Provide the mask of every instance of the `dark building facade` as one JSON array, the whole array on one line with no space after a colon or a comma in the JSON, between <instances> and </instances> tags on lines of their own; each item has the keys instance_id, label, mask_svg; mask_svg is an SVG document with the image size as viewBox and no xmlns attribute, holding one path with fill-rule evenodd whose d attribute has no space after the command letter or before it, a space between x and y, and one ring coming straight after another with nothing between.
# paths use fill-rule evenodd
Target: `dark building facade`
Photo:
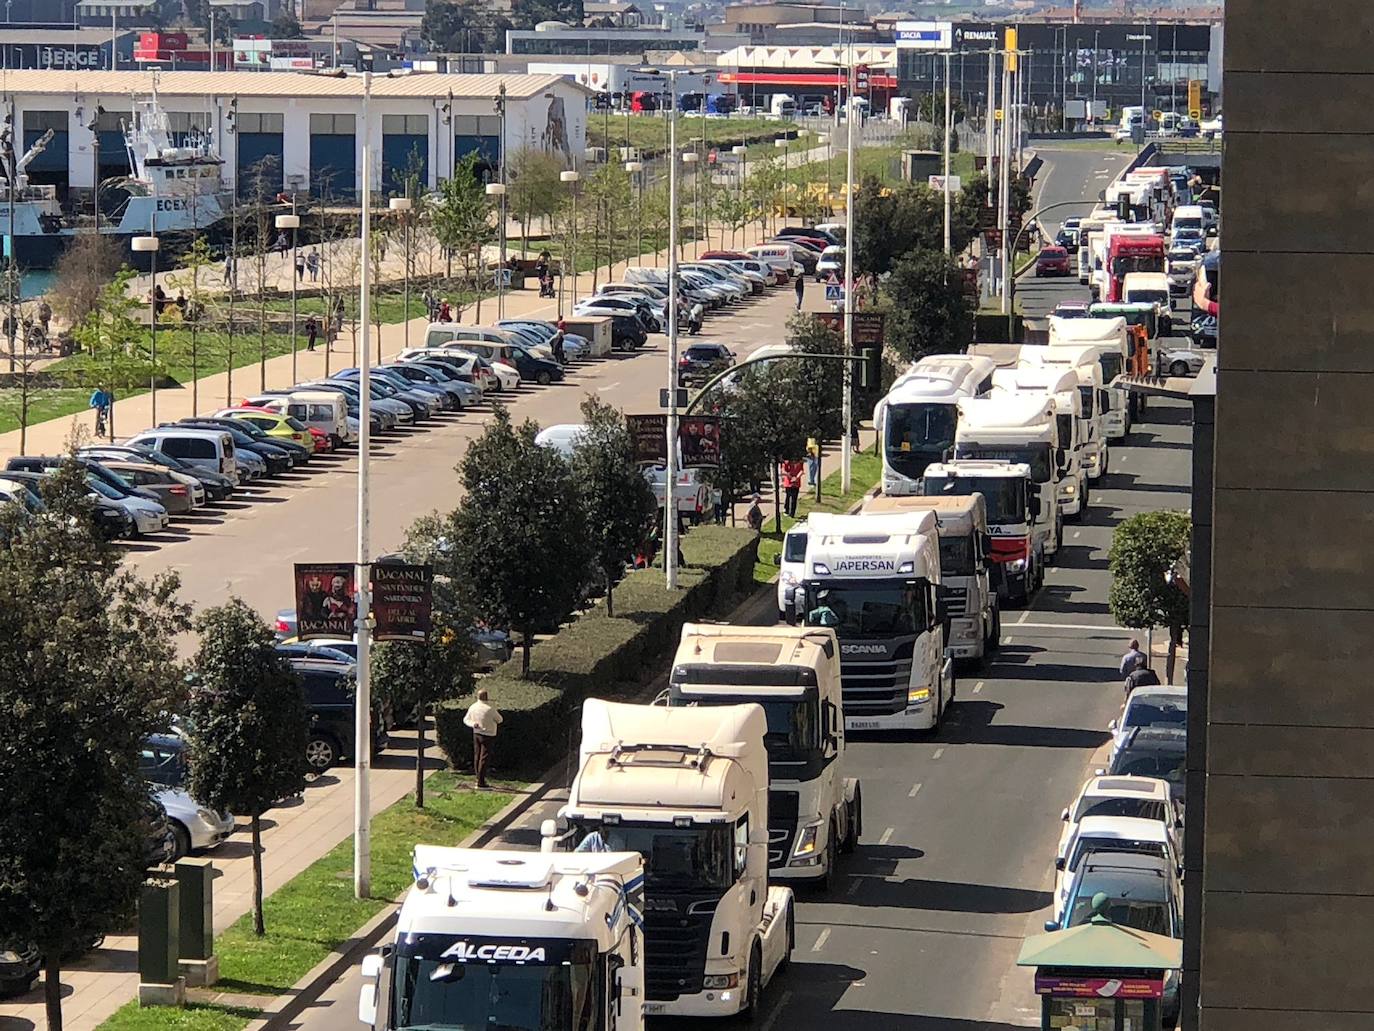
<instances>
[{"instance_id":1,"label":"dark building facade","mask_svg":"<svg viewBox=\"0 0 1374 1031\"><path fill-rule=\"evenodd\" d=\"M1061 109L1065 100L1100 101L1113 113L1122 106L1142 104L1160 110L1186 110L1189 80L1209 82L1203 93L1217 94L1221 31L1215 25L1157 22L1070 24L1023 22L1000 24L955 22L950 74L953 89L976 111L986 103L987 53L1001 47L1005 28L1016 27L1028 92L1028 102L1040 109ZM913 50L898 51L898 78L902 92L911 95L943 90L943 55Z\"/></svg>"}]
</instances>

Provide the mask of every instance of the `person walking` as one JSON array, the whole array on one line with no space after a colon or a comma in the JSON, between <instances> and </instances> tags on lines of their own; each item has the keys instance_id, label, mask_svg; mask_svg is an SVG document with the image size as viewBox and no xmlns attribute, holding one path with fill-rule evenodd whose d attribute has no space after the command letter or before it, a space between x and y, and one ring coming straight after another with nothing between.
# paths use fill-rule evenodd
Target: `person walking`
<instances>
[{"instance_id":1,"label":"person walking","mask_svg":"<svg viewBox=\"0 0 1374 1031\"><path fill-rule=\"evenodd\" d=\"M820 470L820 445L817 437L809 437L806 444L807 460L807 476L809 485L814 486L819 482Z\"/></svg>"},{"instance_id":2,"label":"person walking","mask_svg":"<svg viewBox=\"0 0 1374 1031\"><path fill-rule=\"evenodd\" d=\"M473 752L476 787L484 790L488 788L486 775L499 725L504 720L496 707L490 703L487 690L483 688L478 690L476 700L468 709L464 717L464 724L473 730Z\"/></svg>"},{"instance_id":3,"label":"person walking","mask_svg":"<svg viewBox=\"0 0 1374 1031\"><path fill-rule=\"evenodd\" d=\"M1124 686L1125 695L1127 699L1136 688L1148 686L1159 686L1161 682L1157 674L1147 666L1140 666L1132 671L1125 679Z\"/></svg>"},{"instance_id":4,"label":"person walking","mask_svg":"<svg viewBox=\"0 0 1374 1031\"><path fill-rule=\"evenodd\" d=\"M760 494L755 494L752 499L752 503L746 514L746 521L748 526L756 532L761 532L764 521L764 516L760 504Z\"/></svg>"},{"instance_id":5,"label":"person walking","mask_svg":"<svg viewBox=\"0 0 1374 1031\"><path fill-rule=\"evenodd\" d=\"M307 317L305 325L305 330L307 338L307 351L313 352L316 348L318 336L318 324L313 314Z\"/></svg>"},{"instance_id":6,"label":"person walking","mask_svg":"<svg viewBox=\"0 0 1374 1031\"><path fill-rule=\"evenodd\" d=\"M1124 679L1137 670L1149 666L1148 658L1140 649L1140 643L1138 639L1133 638L1129 641L1127 650L1122 657L1119 668L1120 674Z\"/></svg>"},{"instance_id":7,"label":"person walking","mask_svg":"<svg viewBox=\"0 0 1374 1031\"><path fill-rule=\"evenodd\" d=\"M297 252L294 263L295 265L296 278L298 283L303 282L306 269L306 262L307 260L305 255Z\"/></svg>"},{"instance_id":8,"label":"person walking","mask_svg":"<svg viewBox=\"0 0 1374 1031\"><path fill-rule=\"evenodd\" d=\"M317 282L321 266L321 260L318 250L312 250L306 257L306 265L309 272L312 284Z\"/></svg>"},{"instance_id":9,"label":"person walking","mask_svg":"<svg viewBox=\"0 0 1374 1031\"><path fill-rule=\"evenodd\" d=\"M781 484L784 490L784 514L792 518L796 518L796 513L804 466L800 459L788 459L781 463L780 470Z\"/></svg>"},{"instance_id":10,"label":"person walking","mask_svg":"<svg viewBox=\"0 0 1374 1031\"><path fill-rule=\"evenodd\" d=\"M798 275L795 280L796 310L801 310L803 303L805 287L805 275Z\"/></svg>"}]
</instances>

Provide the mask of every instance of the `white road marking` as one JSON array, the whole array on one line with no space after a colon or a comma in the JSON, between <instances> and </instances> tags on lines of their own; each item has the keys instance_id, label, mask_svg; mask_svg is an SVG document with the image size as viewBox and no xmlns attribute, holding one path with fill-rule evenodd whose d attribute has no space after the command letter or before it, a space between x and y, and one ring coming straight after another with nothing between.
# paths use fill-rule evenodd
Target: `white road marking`
<instances>
[{"instance_id":1,"label":"white road marking","mask_svg":"<svg viewBox=\"0 0 1374 1031\"><path fill-rule=\"evenodd\" d=\"M819 952L823 948L831 933L831 929L827 927L822 929L816 941L811 948L812 953Z\"/></svg>"},{"instance_id":2,"label":"white road marking","mask_svg":"<svg viewBox=\"0 0 1374 1031\"><path fill-rule=\"evenodd\" d=\"M916 783L909 792L908 797L913 798L918 794L921 789L922 785L921 783Z\"/></svg>"},{"instance_id":3,"label":"white road marking","mask_svg":"<svg viewBox=\"0 0 1374 1031\"><path fill-rule=\"evenodd\" d=\"M938 748L932 755L932 760L936 760L940 759L944 752L944 748Z\"/></svg>"},{"instance_id":4,"label":"white road marking","mask_svg":"<svg viewBox=\"0 0 1374 1031\"><path fill-rule=\"evenodd\" d=\"M1061 630L1065 629L1080 630L1087 630L1126 635L1134 634L1136 631L1114 625L1104 625L1069 623L1025 623L1025 627L1033 629L1044 629Z\"/></svg>"},{"instance_id":5,"label":"white road marking","mask_svg":"<svg viewBox=\"0 0 1374 1031\"><path fill-rule=\"evenodd\" d=\"M1075 530L1072 535L1073 539L1078 539L1081 535L1081 531Z\"/></svg>"},{"instance_id":6,"label":"white road marking","mask_svg":"<svg viewBox=\"0 0 1374 1031\"><path fill-rule=\"evenodd\" d=\"M862 883L860 879L856 878L852 878L848 888L845 893L847 897L851 897L855 895Z\"/></svg>"},{"instance_id":7,"label":"white road marking","mask_svg":"<svg viewBox=\"0 0 1374 1031\"><path fill-rule=\"evenodd\" d=\"M762 1031L771 1031L771 1030L787 1004L790 998L790 991L783 991L773 1006L772 1010L762 1026Z\"/></svg>"},{"instance_id":8,"label":"white road marking","mask_svg":"<svg viewBox=\"0 0 1374 1031\"><path fill-rule=\"evenodd\" d=\"M598 390L611 390L620 386L620 381L616 381L608 384L600 385L595 388Z\"/></svg>"},{"instance_id":9,"label":"white road marking","mask_svg":"<svg viewBox=\"0 0 1374 1031\"><path fill-rule=\"evenodd\" d=\"M978 681L975 685L973 689L973 693L976 694L981 692L984 686L984 681Z\"/></svg>"},{"instance_id":10,"label":"white road marking","mask_svg":"<svg viewBox=\"0 0 1374 1031\"><path fill-rule=\"evenodd\" d=\"M1025 624L1031 613L1030 609L1028 608L1021 614L1020 618L1016 621L1016 625L1020 625Z\"/></svg>"},{"instance_id":11,"label":"white road marking","mask_svg":"<svg viewBox=\"0 0 1374 1031\"><path fill-rule=\"evenodd\" d=\"M895 828L888 826L880 837L879 841L879 845L887 845L891 840L895 832Z\"/></svg>"},{"instance_id":12,"label":"white road marking","mask_svg":"<svg viewBox=\"0 0 1374 1031\"><path fill-rule=\"evenodd\" d=\"M1014 638L1008 635L1003 638L1001 642L1002 645L1009 645L1013 642Z\"/></svg>"}]
</instances>

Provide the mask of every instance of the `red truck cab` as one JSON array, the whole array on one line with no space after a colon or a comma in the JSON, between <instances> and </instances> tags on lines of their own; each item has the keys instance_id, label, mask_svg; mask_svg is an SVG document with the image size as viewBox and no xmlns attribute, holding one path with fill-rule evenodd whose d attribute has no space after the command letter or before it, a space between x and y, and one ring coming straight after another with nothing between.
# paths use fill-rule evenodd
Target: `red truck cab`
<instances>
[{"instance_id":1,"label":"red truck cab","mask_svg":"<svg viewBox=\"0 0 1374 1031\"><path fill-rule=\"evenodd\" d=\"M1166 269L1166 254L1164 237L1156 234L1128 234L1116 233L1110 239L1108 245L1108 295L1104 300L1113 303L1120 303L1124 278L1128 273L1139 272L1163 273Z\"/></svg>"}]
</instances>

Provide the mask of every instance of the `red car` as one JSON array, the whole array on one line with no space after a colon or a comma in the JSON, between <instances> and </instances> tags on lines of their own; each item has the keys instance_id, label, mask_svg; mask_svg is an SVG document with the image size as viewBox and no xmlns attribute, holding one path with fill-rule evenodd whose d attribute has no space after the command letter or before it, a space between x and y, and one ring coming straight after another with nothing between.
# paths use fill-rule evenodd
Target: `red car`
<instances>
[{"instance_id":1,"label":"red car","mask_svg":"<svg viewBox=\"0 0 1374 1031\"><path fill-rule=\"evenodd\" d=\"M1069 276L1071 272L1068 252L1065 248L1056 246L1042 248L1037 258L1035 272L1035 277L1052 276Z\"/></svg>"}]
</instances>

